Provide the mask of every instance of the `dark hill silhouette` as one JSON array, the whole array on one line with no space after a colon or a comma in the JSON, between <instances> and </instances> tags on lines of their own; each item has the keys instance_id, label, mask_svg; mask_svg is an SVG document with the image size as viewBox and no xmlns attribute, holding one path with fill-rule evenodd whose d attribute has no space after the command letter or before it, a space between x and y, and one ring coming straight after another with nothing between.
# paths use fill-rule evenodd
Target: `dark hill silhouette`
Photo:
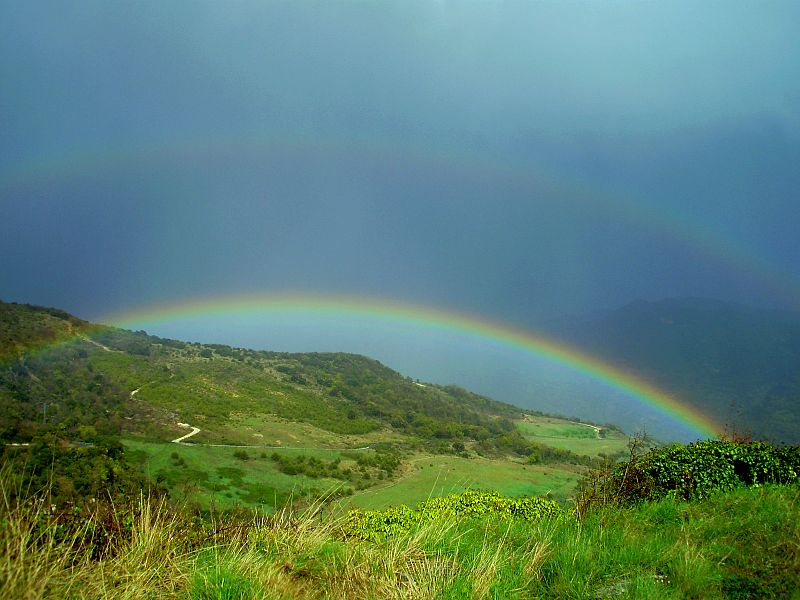
<instances>
[{"instance_id":1,"label":"dark hill silhouette","mask_svg":"<svg viewBox=\"0 0 800 600\"><path fill-rule=\"evenodd\" d=\"M750 308L704 298L681 298L656 301L637 301L615 310L595 312L583 317L563 319L549 327L553 334L627 369L686 400L738 433L751 433L756 437L788 443L800 443L800 313Z\"/></svg>"}]
</instances>

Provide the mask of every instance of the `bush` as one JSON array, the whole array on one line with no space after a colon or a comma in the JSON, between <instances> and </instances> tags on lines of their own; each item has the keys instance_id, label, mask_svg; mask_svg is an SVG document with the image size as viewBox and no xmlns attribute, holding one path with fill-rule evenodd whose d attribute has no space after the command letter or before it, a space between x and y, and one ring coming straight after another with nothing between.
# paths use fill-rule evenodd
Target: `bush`
<instances>
[{"instance_id":1,"label":"bush","mask_svg":"<svg viewBox=\"0 0 800 600\"><path fill-rule=\"evenodd\" d=\"M765 484L791 484L800 482L800 447L790 446L779 448L763 442L747 442L723 440L707 440L686 445L676 444L639 454L632 445L629 458L623 463L590 473L583 481L577 511L582 514L589 505L658 500L668 497L686 500L703 498L716 491L726 491L743 486L759 486Z\"/></svg>"},{"instance_id":2,"label":"bush","mask_svg":"<svg viewBox=\"0 0 800 600\"><path fill-rule=\"evenodd\" d=\"M402 505L382 511L351 511L344 526L345 535L370 540L381 540L389 536L405 532L416 526L442 519L449 521L476 516L494 515L506 518L518 518L533 522L542 519L562 519L566 514L559 504L549 498L537 497L507 498L494 492L469 490L464 493L435 498L419 503L415 509Z\"/></svg>"},{"instance_id":3,"label":"bush","mask_svg":"<svg viewBox=\"0 0 800 600\"><path fill-rule=\"evenodd\" d=\"M796 447L778 449L769 444L761 442L745 443L727 441L709 440L686 445L675 445L649 452L627 474L637 484L629 488L629 500L653 500L671 496L687 500L704 497L716 490L730 490L737 487L776 483L780 484L793 483L798 480L797 459L800 449ZM624 467L619 467L615 472L615 481L624 484Z\"/></svg>"}]
</instances>

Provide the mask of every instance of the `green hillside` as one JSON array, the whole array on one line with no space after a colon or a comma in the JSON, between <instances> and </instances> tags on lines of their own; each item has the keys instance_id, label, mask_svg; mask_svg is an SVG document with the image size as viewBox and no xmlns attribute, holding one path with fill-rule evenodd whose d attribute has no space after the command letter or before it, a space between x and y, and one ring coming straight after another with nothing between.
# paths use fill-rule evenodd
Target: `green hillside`
<instances>
[{"instance_id":1,"label":"green hillside","mask_svg":"<svg viewBox=\"0 0 800 600\"><path fill-rule=\"evenodd\" d=\"M348 354L287 354L182 342L90 324L53 309L0 303L3 343L0 390L3 455L0 480L0 596L11 598L195 598L199 599L404 598L796 598L800 592L800 539L797 490L800 458L798 447L721 440L653 448L646 439L629 439L614 428L528 412L456 387L414 382L372 359Z\"/></svg>"},{"instance_id":2,"label":"green hillside","mask_svg":"<svg viewBox=\"0 0 800 600\"><path fill-rule=\"evenodd\" d=\"M623 450L627 438L615 431L600 438L593 427L538 415L457 387L418 383L367 357L341 353L277 353L163 339L138 332L93 325L58 310L0 302L0 320L4 334L3 368L0 372L0 433L7 459L44 464L54 445L60 446L60 462L86 485L77 489L70 484L71 474L57 479L53 495L73 502L116 472L137 473L137 477L118 477L121 493L141 475L171 496L203 510L254 506L271 512L284 505L326 496L341 508L379 506L487 486L513 496L547 492L565 500L583 469ZM103 474L78 473L82 455L104 451L112 458Z\"/></svg>"}]
</instances>

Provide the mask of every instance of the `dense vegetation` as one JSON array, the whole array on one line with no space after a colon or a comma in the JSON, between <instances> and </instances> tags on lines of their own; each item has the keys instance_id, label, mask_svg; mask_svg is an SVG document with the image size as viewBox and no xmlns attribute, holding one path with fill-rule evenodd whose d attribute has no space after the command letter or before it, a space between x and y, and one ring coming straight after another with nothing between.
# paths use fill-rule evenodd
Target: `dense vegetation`
<instances>
[{"instance_id":1,"label":"dense vegetation","mask_svg":"<svg viewBox=\"0 0 800 600\"><path fill-rule=\"evenodd\" d=\"M7 303L0 301L0 359L6 359L18 356L29 351L60 340L65 340L90 327L88 323L59 309L35 306L25 304Z\"/></svg>"},{"instance_id":2,"label":"dense vegetation","mask_svg":"<svg viewBox=\"0 0 800 600\"><path fill-rule=\"evenodd\" d=\"M460 494L434 498L419 503L413 510L404 504L382 511L351 511L343 526L344 535L366 540L382 541L391 536L402 534L424 525L436 522L449 524L459 520L486 515L520 519L533 522L543 519L556 519L565 518L566 513L560 505L553 500L539 497L507 498L493 492L469 491Z\"/></svg>"},{"instance_id":3,"label":"dense vegetation","mask_svg":"<svg viewBox=\"0 0 800 600\"><path fill-rule=\"evenodd\" d=\"M665 448L653 449L641 458L616 467L610 480L611 486L618 486L627 501L660 499L669 496L687 500L702 497L719 490L727 491L736 487L769 484L788 484L796 482L800 473L800 447L777 447L764 443L709 440L686 445L673 445Z\"/></svg>"}]
</instances>

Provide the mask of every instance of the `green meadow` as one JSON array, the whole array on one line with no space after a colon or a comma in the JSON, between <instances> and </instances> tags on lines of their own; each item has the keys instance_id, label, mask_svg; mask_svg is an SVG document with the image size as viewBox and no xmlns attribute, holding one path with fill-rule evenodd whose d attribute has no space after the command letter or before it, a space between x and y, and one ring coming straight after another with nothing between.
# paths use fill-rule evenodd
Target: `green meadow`
<instances>
[{"instance_id":1,"label":"green meadow","mask_svg":"<svg viewBox=\"0 0 800 600\"><path fill-rule=\"evenodd\" d=\"M529 465L519 461L505 460L492 460L476 457L468 459L456 456L424 455L411 458L407 463L406 471L394 481L365 490L341 501L341 505L369 509L378 509L399 504L413 504L429 498L462 492L468 489L494 490L504 495L513 497L550 494L554 497L563 500L569 495L579 477L579 472L564 466L549 466Z\"/></svg>"},{"instance_id":2,"label":"green meadow","mask_svg":"<svg viewBox=\"0 0 800 600\"><path fill-rule=\"evenodd\" d=\"M595 457L603 455L612 456L625 450L629 439L626 435L619 431L612 429L604 429L603 437L599 437L597 431L592 427L563 420L545 417L529 417L525 419L514 421L516 426L527 440L540 444L570 451L576 454Z\"/></svg>"},{"instance_id":3,"label":"green meadow","mask_svg":"<svg viewBox=\"0 0 800 600\"><path fill-rule=\"evenodd\" d=\"M509 459L466 458L446 455L414 455L404 460L397 474L387 478L377 469L361 469L355 458L376 456L373 450L338 450L318 448L257 448L223 447L146 441L128 438L124 442L128 459L152 480L167 487L172 497L192 503L202 509L218 508L255 507L271 512L280 504L294 498L317 497L338 491L349 495L336 502L340 508L352 507L378 509L401 503L415 503L425 499L464 491L468 489L494 490L511 497L547 494L561 500L566 499L580 475L579 468L563 465L537 465ZM339 461L341 469L349 469L357 478L347 480L282 473L272 458L274 452L283 456L313 458L320 461Z\"/></svg>"},{"instance_id":4,"label":"green meadow","mask_svg":"<svg viewBox=\"0 0 800 600\"><path fill-rule=\"evenodd\" d=\"M357 470L353 451L343 452L323 449L263 449L190 445L144 441L127 438L124 442L129 460L138 467L152 480L167 487L171 496L181 501L192 503L202 509L243 507L258 508L270 512L295 498L316 497L332 490L353 487L353 483L331 478L313 478L300 473L290 474L281 472L271 456L275 453L295 458L299 456L324 461L340 460L342 469ZM369 450L357 451L368 455Z\"/></svg>"}]
</instances>

